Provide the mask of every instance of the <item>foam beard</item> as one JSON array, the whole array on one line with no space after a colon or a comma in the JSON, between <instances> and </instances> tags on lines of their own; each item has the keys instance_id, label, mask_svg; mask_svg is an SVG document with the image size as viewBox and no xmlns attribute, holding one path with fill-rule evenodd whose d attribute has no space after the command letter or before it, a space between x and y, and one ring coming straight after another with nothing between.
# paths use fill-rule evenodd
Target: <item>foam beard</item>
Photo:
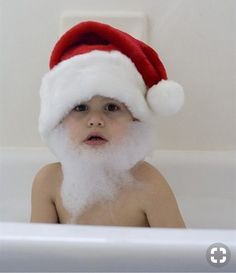
<instances>
[{"instance_id":1,"label":"foam beard","mask_svg":"<svg viewBox=\"0 0 236 273\"><path fill-rule=\"evenodd\" d=\"M154 125L154 121L151 117L148 122L132 122L129 126L126 135L121 139L119 143L115 143L111 140L100 147L88 147L86 144L78 145L72 142L67 131L62 125L58 125L50 134L47 143L49 147L58 158L62 165L63 177L63 181L61 189L61 196L64 206L71 215L71 223L75 222L76 218L84 209L98 201L107 200L113 200L123 187L133 187L141 184L130 174L130 169L135 166L138 162L142 160L155 148L157 132Z\"/></svg>"}]
</instances>

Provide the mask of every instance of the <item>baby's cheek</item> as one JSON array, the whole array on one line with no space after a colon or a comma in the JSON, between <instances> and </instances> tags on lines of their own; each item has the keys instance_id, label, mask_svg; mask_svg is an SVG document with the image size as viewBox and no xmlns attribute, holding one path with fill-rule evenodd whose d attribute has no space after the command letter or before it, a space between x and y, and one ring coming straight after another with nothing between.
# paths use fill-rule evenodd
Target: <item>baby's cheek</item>
<instances>
[{"instance_id":1,"label":"baby's cheek","mask_svg":"<svg viewBox=\"0 0 236 273\"><path fill-rule=\"evenodd\" d=\"M114 140L117 140L118 141L122 139L122 138L126 136L127 130L126 126L118 126L114 128L113 129L113 134Z\"/></svg>"},{"instance_id":2,"label":"baby's cheek","mask_svg":"<svg viewBox=\"0 0 236 273\"><path fill-rule=\"evenodd\" d=\"M69 137L73 144L79 144L81 140L81 137L79 128L78 128L75 126L67 126L67 130Z\"/></svg>"}]
</instances>

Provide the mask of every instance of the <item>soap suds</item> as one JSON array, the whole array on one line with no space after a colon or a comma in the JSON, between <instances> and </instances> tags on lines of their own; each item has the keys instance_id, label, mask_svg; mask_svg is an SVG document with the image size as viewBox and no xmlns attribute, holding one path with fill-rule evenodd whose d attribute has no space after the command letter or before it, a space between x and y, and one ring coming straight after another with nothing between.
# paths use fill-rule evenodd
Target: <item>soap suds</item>
<instances>
[{"instance_id":1,"label":"soap suds","mask_svg":"<svg viewBox=\"0 0 236 273\"><path fill-rule=\"evenodd\" d=\"M156 131L151 120L149 123L137 122L132 122L129 127L125 136L121 139L119 143L111 141L100 147L94 148L83 144L79 146L72 142L66 129L60 124L52 131L48 139L48 146L57 157L62 164L63 176L63 181L61 189L61 195L64 206L71 215L71 223L89 206L100 200L113 200L123 187L131 187L137 185L137 182L130 173L130 169L147 156L155 148L156 142Z\"/></svg>"}]
</instances>

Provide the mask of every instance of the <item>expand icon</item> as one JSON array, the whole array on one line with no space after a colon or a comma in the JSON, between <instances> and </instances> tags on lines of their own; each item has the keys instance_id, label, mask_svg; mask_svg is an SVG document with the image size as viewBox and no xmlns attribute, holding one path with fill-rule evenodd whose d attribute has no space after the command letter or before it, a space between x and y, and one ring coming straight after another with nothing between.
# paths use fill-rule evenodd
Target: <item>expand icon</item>
<instances>
[{"instance_id":1,"label":"expand icon","mask_svg":"<svg viewBox=\"0 0 236 273\"><path fill-rule=\"evenodd\" d=\"M214 266L217 267L221 267L227 264L229 261L231 257L231 253L230 250L225 244L221 243L214 243L208 247L206 254L206 257L209 263Z\"/></svg>"}]
</instances>

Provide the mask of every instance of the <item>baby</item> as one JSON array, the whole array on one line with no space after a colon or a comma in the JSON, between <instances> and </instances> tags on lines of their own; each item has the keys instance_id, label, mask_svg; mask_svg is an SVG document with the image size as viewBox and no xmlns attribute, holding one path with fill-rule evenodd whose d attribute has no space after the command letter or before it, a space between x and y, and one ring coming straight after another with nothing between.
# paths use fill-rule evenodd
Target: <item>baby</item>
<instances>
[{"instance_id":1,"label":"baby","mask_svg":"<svg viewBox=\"0 0 236 273\"><path fill-rule=\"evenodd\" d=\"M50 70L43 79L40 92L41 98L41 109L39 121L39 128L42 138L60 162L45 165L37 174L34 180L32 190L32 203L31 222L96 225L152 227L173 227L184 228L185 226L174 195L165 179L156 168L144 161L145 156L155 149L156 139L155 111L165 115L177 112L183 104L183 94L181 86L172 81L168 81L162 64L154 50L144 43L121 31L110 26L96 22L84 22L77 25L64 34L57 43L51 55Z\"/></svg>"}]
</instances>

